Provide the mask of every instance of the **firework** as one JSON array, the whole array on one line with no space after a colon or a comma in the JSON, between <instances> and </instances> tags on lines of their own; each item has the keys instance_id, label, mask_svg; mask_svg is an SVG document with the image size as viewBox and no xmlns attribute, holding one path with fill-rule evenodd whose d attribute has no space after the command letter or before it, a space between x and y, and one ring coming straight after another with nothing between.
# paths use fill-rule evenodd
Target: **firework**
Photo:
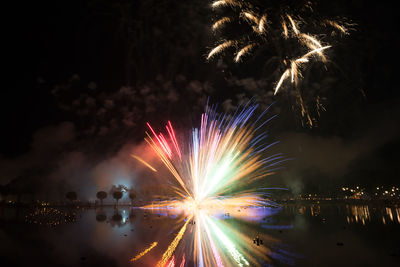
<instances>
[{"instance_id":1,"label":"firework","mask_svg":"<svg viewBox=\"0 0 400 267\"><path fill-rule=\"evenodd\" d=\"M220 28L225 24L229 23L232 20L228 17L223 17L225 18L222 18L214 23L212 27L212 28L214 31Z\"/></svg>"},{"instance_id":2,"label":"firework","mask_svg":"<svg viewBox=\"0 0 400 267\"><path fill-rule=\"evenodd\" d=\"M227 48L235 45L236 42L230 40L222 43L217 46L210 51L207 57L207 59L211 59L214 55L218 54L225 50Z\"/></svg>"},{"instance_id":3,"label":"firework","mask_svg":"<svg viewBox=\"0 0 400 267\"><path fill-rule=\"evenodd\" d=\"M269 256L271 252L267 246L253 246L249 248L254 242L252 235L254 224L263 224L265 218L271 216L277 212L270 208L263 207L247 206L244 202L228 208L218 211L213 207L191 208L183 207L176 208L152 207L154 209L168 210L170 212L178 214L184 214L186 221L179 229L174 238L169 244L156 266L169 266L173 261L176 265L176 259L183 254L181 265L186 259L186 252L190 252L197 267L198 266L261 266L260 262L271 262ZM235 226L220 219L227 216L232 220L241 221L247 221L247 226L242 225L243 232L237 230ZM260 234L260 238L271 243L279 242L265 234Z\"/></svg>"},{"instance_id":4,"label":"firework","mask_svg":"<svg viewBox=\"0 0 400 267\"><path fill-rule=\"evenodd\" d=\"M310 57L316 54L320 55L321 57L325 57L322 55L322 51L326 49L330 48L330 46L326 46L324 47L320 47L313 50L309 52L301 57L297 59L292 60L290 63L290 68L289 68L283 73L278 82L275 88L274 93L275 94L277 93L283 82L285 80L290 77L291 77L291 83L295 83L297 85L299 77L300 75L301 77L300 68L304 63L308 63Z\"/></svg>"},{"instance_id":5,"label":"firework","mask_svg":"<svg viewBox=\"0 0 400 267\"><path fill-rule=\"evenodd\" d=\"M328 61L324 51L332 46L325 37L323 42L321 36L328 36L327 32L332 31L331 37L337 33L348 35L351 24L342 19L323 18L320 14L316 14L314 4L309 1L247 1L213 1L212 6L218 16L222 14L223 18L217 20L212 27L223 39L215 47L211 49L207 57L208 60L214 57L230 47L235 48L233 62L241 62L245 55L248 56L257 49L268 50L271 56L277 56L281 58L275 68L284 70L279 79L274 79L274 91L275 95L284 85L289 76L291 83L294 87L303 116L307 117L308 123L312 126L312 121L303 100L299 83L302 77L302 70L306 69L311 61L327 64ZM223 32L221 27L229 24L234 27L235 31Z\"/></svg>"},{"instance_id":6,"label":"firework","mask_svg":"<svg viewBox=\"0 0 400 267\"><path fill-rule=\"evenodd\" d=\"M157 172L157 170L152 166L144 160L138 156L133 154L131 154L131 157L134 158L140 162L154 172Z\"/></svg>"},{"instance_id":7,"label":"firework","mask_svg":"<svg viewBox=\"0 0 400 267\"><path fill-rule=\"evenodd\" d=\"M169 143L162 133L157 134L148 122L147 126L152 134L147 133L146 141L180 185L179 195L186 195L195 201L202 201L207 198L222 195L236 184L245 181L247 183L256 181L274 173L275 168L283 159L282 155L275 155L265 158L262 152L277 142L265 146L266 133L259 131L261 127L256 127L252 121L258 105L248 103L246 106L239 108L231 119L227 114L217 114L215 107L207 107L206 111L201 117L200 127L193 129L187 147L181 148L177 141L171 122L166 125L170 142ZM264 113L254 121L260 121ZM181 153L185 154L184 158Z\"/></svg>"},{"instance_id":8,"label":"firework","mask_svg":"<svg viewBox=\"0 0 400 267\"><path fill-rule=\"evenodd\" d=\"M161 260L158 262L157 267L163 267L171 257L182 238L186 230L188 224L192 218L190 216L175 238L171 243L166 251L163 255ZM174 257L171 261L173 262L174 261Z\"/></svg>"},{"instance_id":9,"label":"firework","mask_svg":"<svg viewBox=\"0 0 400 267\"><path fill-rule=\"evenodd\" d=\"M255 46L255 44L250 44L246 46L241 49L237 54L234 61L239 62L242 56L250 52Z\"/></svg>"},{"instance_id":10,"label":"firework","mask_svg":"<svg viewBox=\"0 0 400 267\"><path fill-rule=\"evenodd\" d=\"M156 246L157 246L158 242L153 242L150 246L140 253L131 259L130 261L133 262L138 260L146 254Z\"/></svg>"},{"instance_id":11,"label":"firework","mask_svg":"<svg viewBox=\"0 0 400 267\"><path fill-rule=\"evenodd\" d=\"M221 214L228 214L241 220L256 220L265 217L265 213L270 211L264 207L275 205L266 199L267 194L256 187L252 186L256 182L260 182L267 176L273 174L286 159L280 154L266 155L266 150L276 143L266 144L266 132L261 129L273 117L264 119L267 110L256 116L258 105L251 102L238 108L233 115L217 113L217 106L207 106L206 110L201 116L199 128L193 128L189 137L183 145L177 140L186 140L177 136L171 122L167 121L166 134L156 132L151 125L147 123L149 131L145 139L178 184L174 188L178 199L164 201L142 207L142 208L163 209L180 214L184 214L185 222L165 251L157 266L175 266L178 255L174 255L177 248L182 242L184 247L190 243L183 241L190 222L195 226L191 228L194 252L193 259L200 266L228 266L234 263L240 266L257 265L257 259L266 257L267 248L263 247L258 248L251 254L243 248L239 241L246 242L251 242L251 238L238 232L233 228L218 221L217 217ZM180 265L185 263L184 255Z\"/></svg>"},{"instance_id":12,"label":"firework","mask_svg":"<svg viewBox=\"0 0 400 267\"><path fill-rule=\"evenodd\" d=\"M231 0L217 0L219 1L215 1L212 3L212 7L215 8L223 6L230 6L234 7L235 6L239 6L241 5L239 1Z\"/></svg>"}]
</instances>

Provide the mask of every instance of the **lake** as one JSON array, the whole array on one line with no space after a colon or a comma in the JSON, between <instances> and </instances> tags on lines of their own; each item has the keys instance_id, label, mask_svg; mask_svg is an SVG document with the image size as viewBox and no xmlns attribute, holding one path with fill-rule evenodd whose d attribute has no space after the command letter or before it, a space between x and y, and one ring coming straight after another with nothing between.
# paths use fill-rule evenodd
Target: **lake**
<instances>
[{"instance_id":1,"label":"lake","mask_svg":"<svg viewBox=\"0 0 400 267\"><path fill-rule=\"evenodd\" d=\"M400 207L393 206L305 203L307 204L285 204L278 208L259 208L255 209L239 207L233 211L199 215L195 218L169 209L157 210L133 208L125 206L116 209L112 207L96 208L62 208L58 207L22 208L0 207L1 266L20 266L24 265L45 266L155 266L159 264L169 266L197 266L199 262L206 266L382 266L400 266Z\"/></svg>"}]
</instances>

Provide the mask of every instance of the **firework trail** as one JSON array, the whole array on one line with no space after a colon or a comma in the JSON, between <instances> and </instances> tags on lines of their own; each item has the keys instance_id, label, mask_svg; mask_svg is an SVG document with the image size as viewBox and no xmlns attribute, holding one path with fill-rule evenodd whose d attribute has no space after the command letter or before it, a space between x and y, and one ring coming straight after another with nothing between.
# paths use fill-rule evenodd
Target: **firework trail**
<instances>
[{"instance_id":1,"label":"firework trail","mask_svg":"<svg viewBox=\"0 0 400 267\"><path fill-rule=\"evenodd\" d=\"M188 224L192 218L190 216L175 238L167 249L163 255L161 260L158 262L157 267L163 267L171 257L182 238L186 230ZM171 262L174 262L174 258L172 258Z\"/></svg>"},{"instance_id":2,"label":"firework trail","mask_svg":"<svg viewBox=\"0 0 400 267\"><path fill-rule=\"evenodd\" d=\"M138 156L133 154L131 154L131 157L134 158L140 162L154 172L157 172L157 170L152 166L144 160Z\"/></svg>"},{"instance_id":3,"label":"firework trail","mask_svg":"<svg viewBox=\"0 0 400 267\"><path fill-rule=\"evenodd\" d=\"M130 260L130 262L133 262L138 260L146 254L156 246L157 246L158 242L153 242L151 245L142 252L137 255Z\"/></svg>"},{"instance_id":4,"label":"firework trail","mask_svg":"<svg viewBox=\"0 0 400 267\"><path fill-rule=\"evenodd\" d=\"M329 63L324 51L332 47L327 41L327 36L348 35L351 24L342 19L321 18L315 11L314 4L310 1L269 1L221 0L212 2L212 7L216 14L217 20L212 26L212 30L221 37L216 46L211 49L207 57L208 60L222 54L229 48L234 50L233 62L239 62L257 50L263 51L268 50L271 56L278 55L280 59L275 69L283 70L279 79L275 80L274 95L285 85L287 80L294 86L303 117L307 119L308 124L312 127L312 121L303 100L299 87L299 82L302 77L302 72L312 62L320 62L324 65Z\"/></svg>"},{"instance_id":5,"label":"firework trail","mask_svg":"<svg viewBox=\"0 0 400 267\"><path fill-rule=\"evenodd\" d=\"M191 242L184 241L185 233L190 222L194 225L192 242L194 254L193 259L200 266L229 266L233 264L244 266L257 265L257 259L266 257L267 248L263 247L257 248L253 254L246 250L240 242L251 242L251 238L238 232L228 225L222 225L216 217L225 213L230 214L236 218L246 220L265 217L265 207L276 205L266 199L267 194L254 186L254 182L261 182L267 176L272 174L278 169L280 164L287 159L281 154L266 155L267 150L277 142L266 144L267 136L263 127L273 116L268 119L264 118L268 109L256 116L258 104L250 102L238 108L233 115L227 114L218 114L216 106L207 106L205 112L201 115L199 128L193 128L187 141L182 144L178 141L183 139L178 137L170 121L165 125L166 133L157 133L151 125L147 123L149 131L145 139L175 180L177 185L173 187L178 199L158 202L141 208L164 209L184 214L186 220L156 266L175 266L178 255L174 255L178 245L184 246Z\"/></svg>"}]
</instances>

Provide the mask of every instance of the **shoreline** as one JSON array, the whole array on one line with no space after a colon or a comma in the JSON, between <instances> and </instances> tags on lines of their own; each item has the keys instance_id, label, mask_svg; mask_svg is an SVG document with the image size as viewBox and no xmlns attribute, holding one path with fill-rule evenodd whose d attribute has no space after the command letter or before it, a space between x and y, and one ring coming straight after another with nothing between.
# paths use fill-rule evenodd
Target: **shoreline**
<instances>
[{"instance_id":1,"label":"shoreline","mask_svg":"<svg viewBox=\"0 0 400 267\"><path fill-rule=\"evenodd\" d=\"M400 199L388 200L370 200L348 199L334 199L328 200L324 199L296 200L284 200L272 199L270 200L282 206L303 205L316 205L314 204L323 205L358 205L381 206L400 206ZM153 202L145 203L141 203L140 205L134 204L122 203L117 205L115 204L106 204L100 205L92 203L52 203L46 202L44 203L0 203L0 208L43 208L47 207L60 208L73 208L77 209L84 208L128 208L132 208L139 209Z\"/></svg>"}]
</instances>

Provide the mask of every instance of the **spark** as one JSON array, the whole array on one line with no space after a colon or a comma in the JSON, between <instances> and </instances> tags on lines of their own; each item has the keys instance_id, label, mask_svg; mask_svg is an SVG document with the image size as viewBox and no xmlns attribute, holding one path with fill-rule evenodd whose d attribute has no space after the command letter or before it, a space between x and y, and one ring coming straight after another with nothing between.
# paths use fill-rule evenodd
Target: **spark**
<instances>
[{"instance_id":1,"label":"spark","mask_svg":"<svg viewBox=\"0 0 400 267\"><path fill-rule=\"evenodd\" d=\"M341 25L335 21L331 20L325 20L326 23L339 30L344 34L349 34L348 29L347 29L342 25Z\"/></svg>"},{"instance_id":2,"label":"spark","mask_svg":"<svg viewBox=\"0 0 400 267\"><path fill-rule=\"evenodd\" d=\"M233 61L238 64L249 51L255 52L256 48L264 51L271 50L270 57L277 57L281 59L276 67L277 70L284 70L276 81L272 81L274 94L284 85L284 81L290 77L292 86L296 93L296 101L300 106L302 117L306 117L310 127L311 116L304 104L302 92L306 87L302 85L302 72L310 66L312 61L319 61L326 65L329 61L323 50L332 46L330 42L334 38L328 39L324 31L330 32L332 37L338 32L348 36L350 23L344 23L342 18L327 18L320 14L314 15L317 11L311 1L292 1L285 5L280 3L275 5L269 1L253 1L249 0L231 1L213 1L213 8L226 7L216 13L222 17L212 27L213 32L229 21L233 30L235 26L241 30L229 32L224 31L218 32L220 40L215 47L210 49L207 60L221 54L228 47L233 47ZM306 95L316 102L316 97L311 94ZM264 55L267 53L251 53L255 55ZM310 58L310 54L319 56ZM242 27L245 23L250 27ZM272 62L268 60L264 62Z\"/></svg>"},{"instance_id":3,"label":"spark","mask_svg":"<svg viewBox=\"0 0 400 267\"><path fill-rule=\"evenodd\" d=\"M218 267L222 267L224 266L223 264L217 248L213 240L208 226L206 225L205 224L204 228L208 237L209 238L211 247L216 264ZM204 223L204 219L202 217L203 221Z\"/></svg>"},{"instance_id":4,"label":"spark","mask_svg":"<svg viewBox=\"0 0 400 267\"><path fill-rule=\"evenodd\" d=\"M148 163L138 156L137 155L131 154L131 157L136 159L147 167L154 172L157 172L157 170Z\"/></svg>"},{"instance_id":5,"label":"spark","mask_svg":"<svg viewBox=\"0 0 400 267\"><path fill-rule=\"evenodd\" d=\"M212 7L214 8L217 8L223 6L240 6L240 3L238 1L232 0L217 0L219 1L215 1L212 3Z\"/></svg>"},{"instance_id":6,"label":"spark","mask_svg":"<svg viewBox=\"0 0 400 267\"><path fill-rule=\"evenodd\" d=\"M265 25L267 21L267 16L268 15L264 14L259 21L258 26L258 30L261 34L262 33L265 31Z\"/></svg>"},{"instance_id":7,"label":"spark","mask_svg":"<svg viewBox=\"0 0 400 267\"><path fill-rule=\"evenodd\" d=\"M295 22L289 14L287 14L287 18L288 18L291 24L293 30L296 35L299 35L300 33L300 32L297 28L297 26Z\"/></svg>"},{"instance_id":8,"label":"spark","mask_svg":"<svg viewBox=\"0 0 400 267\"><path fill-rule=\"evenodd\" d=\"M323 51L318 50L318 49L322 48L321 42L316 39L316 38L311 36L307 34L302 33L300 36L302 41L306 46L312 50L317 50L319 51L316 51L321 58L322 62L326 62L327 60L325 56L322 52Z\"/></svg>"},{"instance_id":9,"label":"spark","mask_svg":"<svg viewBox=\"0 0 400 267\"><path fill-rule=\"evenodd\" d=\"M136 261L142 257L146 254L156 246L157 246L158 242L153 242L151 245L142 252L137 255L130 260L132 262Z\"/></svg>"},{"instance_id":10,"label":"spark","mask_svg":"<svg viewBox=\"0 0 400 267\"><path fill-rule=\"evenodd\" d=\"M231 18L227 17L225 17L217 21L213 24L212 29L215 31L216 30L225 24L230 22L231 20Z\"/></svg>"},{"instance_id":11,"label":"spark","mask_svg":"<svg viewBox=\"0 0 400 267\"><path fill-rule=\"evenodd\" d=\"M185 265L185 253L182 258L182 260L180 266L180 267L184 267Z\"/></svg>"},{"instance_id":12,"label":"spark","mask_svg":"<svg viewBox=\"0 0 400 267\"><path fill-rule=\"evenodd\" d=\"M287 69L282 75L278 83L277 84L276 88L275 86L275 90L274 94L276 94L281 86L284 80L288 78L291 74L291 70L289 69Z\"/></svg>"},{"instance_id":13,"label":"spark","mask_svg":"<svg viewBox=\"0 0 400 267\"><path fill-rule=\"evenodd\" d=\"M242 13L245 18L257 25L259 24L259 20L255 15L250 12L244 12Z\"/></svg>"},{"instance_id":14,"label":"spark","mask_svg":"<svg viewBox=\"0 0 400 267\"><path fill-rule=\"evenodd\" d=\"M167 249L164 253L161 260L158 262L157 267L164 267L167 262L171 257L182 238L186 230L188 224L192 218L193 217L189 217L186 222L180 230L177 235L171 243Z\"/></svg>"},{"instance_id":15,"label":"spark","mask_svg":"<svg viewBox=\"0 0 400 267\"><path fill-rule=\"evenodd\" d=\"M284 19L282 22L283 34L285 38L288 38L288 29L286 23L286 22Z\"/></svg>"},{"instance_id":16,"label":"spark","mask_svg":"<svg viewBox=\"0 0 400 267\"><path fill-rule=\"evenodd\" d=\"M248 53L255 47L255 44L250 44L246 46L241 49L237 54L234 61L239 62L242 56Z\"/></svg>"},{"instance_id":17,"label":"spark","mask_svg":"<svg viewBox=\"0 0 400 267\"><path fill-rule=\"evenodd\" d=\"M244 263L247 266L249 266L249 263L237 249L235 245L223 232L209 217L204 218L211 227L217 237L220 241L227 249L239 266L243 266Z\"/></svg>"},{"instance_id":18,"label":"spark","mask_svg":"<svg viewBox=\"0 0 400 267\"><path fill-rule=\"evenodd\" d=\"M314 49L315 50L310 51L307 53L302 57L303 58L307 59L313 55L316 54L318 54L324 50L329 48L332 46L328 45L323 47L322 47ZM299 59L297 60L300 60L302 58Z\"/></svg>"},{"instance_id":19,"label":"spark","mask_svg":"<svg viewBox=\"0 0 400 267\"><path fill-rule=\"evenodd\" d=\"M168 267L174 267L175 265L175 260L174 256L173 256L169 263L165 266Z\"/></svg>"},{"instance_id":20,"label":"spark","mask_svg":"<svg viewBox=\"0 0 400 267\"><path fill-rule=\"evenodd\" d=\"M274 95L277 93L282 84L287 78L291 77L291 82L297 84L298 82L298 78L301 74L299 70L302 64L309 62L309 58L314 55L317 54L321 56L323 56L322 51L331 47L332 46L326 46L318 48L317 48L311 51L310 51L301 57L291 61L290 66L290 68L286 69L284 73L282 74L280 79L275 88Z\"/></svg>"},{"instance_id":21,"label":"spark","mask_svg":"<svg viewBox=\"0 0 400 267\"><path fill-rule=\"evenodd\" d=\"M176 137L176 135L172 127L172 125L170 121L168 121L166 128L169 134L171 140L174 146L176 152L180 159L181 159L182 156L179 147Z\"/></svg>"},{"instance_id":22,"label":"spark","mask_svg":"<svg viewBox=\"0 0 400 267\"><path fill-rule=\"evenodd\" d=\"M207 60L211 58L215 55L220 53L227 48L232 46L235 45L235 42L231 40L229 40L217 46L213 49L210 52L207 57Z\"/></svg>"}]
</instances>

